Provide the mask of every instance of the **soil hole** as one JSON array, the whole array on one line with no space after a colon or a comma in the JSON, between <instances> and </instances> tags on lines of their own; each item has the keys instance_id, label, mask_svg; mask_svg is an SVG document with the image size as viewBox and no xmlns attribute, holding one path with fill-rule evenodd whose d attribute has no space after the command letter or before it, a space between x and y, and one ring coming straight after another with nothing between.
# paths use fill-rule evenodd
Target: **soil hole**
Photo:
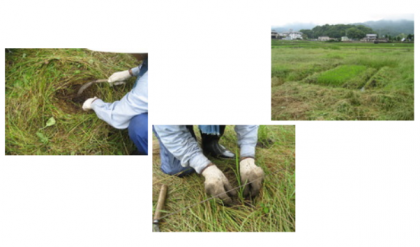
<instances>
[{"instance_id":1,"label":"soil hole","mask_svg":"<svg viewBox=\"0 0 420 247\"><path fill-rule=\"evenodd\" d=\"M85 89L81 95L76 97L77 92L83 84L91 80L86 80L82 82L76 82L67 88L57 90L55 94L55 98L57 99L56 104L63 112L73 114L83 112L82 108L83 102L87 99L95 96L100 97L100 95L98 95L97 86L93 85Z\"/></svg>"}]
</instances>

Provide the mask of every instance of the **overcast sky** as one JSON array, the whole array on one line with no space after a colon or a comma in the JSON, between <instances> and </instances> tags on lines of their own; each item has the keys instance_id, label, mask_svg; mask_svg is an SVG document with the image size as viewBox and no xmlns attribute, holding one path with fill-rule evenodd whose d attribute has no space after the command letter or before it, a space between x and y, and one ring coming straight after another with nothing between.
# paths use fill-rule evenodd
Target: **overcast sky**
<instances>
[{"instance_id":1,"label":"overcast sky","mask_svg":"<svg viewBox=\"0 0 420 247\"><path fill-rule=\"evenodd\" d=\"M298 23L312 23L316 25L333 24L344 24L364 22L368 21L389 20L398 20L403 19L410 20L414 20L414 14L384 14L366 13L348 14L344 14L340 12L336 12L336 14L330 13L327 15L317 14L313 14L295 16L291 15L291 16L284 15L280 18L276 19L273 18L274 23L272 23L272 26L284 26L289 24Z\"/></svg>"}]
</instances>

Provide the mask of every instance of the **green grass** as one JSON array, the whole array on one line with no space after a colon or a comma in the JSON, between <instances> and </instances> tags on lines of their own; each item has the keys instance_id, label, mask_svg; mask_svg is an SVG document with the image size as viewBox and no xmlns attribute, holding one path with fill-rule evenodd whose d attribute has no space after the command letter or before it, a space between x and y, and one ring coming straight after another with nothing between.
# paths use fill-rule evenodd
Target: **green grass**
<instances>
[{"instance_id":1,"label":"green grass","mask_svg":"<svg viewBox=\"0 0 420 247\"><path fill-rule=\"evenodd\" d=\"M11 49L6 51L6 108L5 112L6 128L6 154L11 155L33 154L50 155L107 154L127 154L134 150L134 146L128 137L127 130L116 130L98 118L94 112L84 112L81 108L81 103L72 102L72 98L81 85L92 80L108 78L112 73L134 67L139 64L132 56L125 54L103 53L91 51L84 49ZM97 96L107 102L112 102L119 99L132 88L132 80L125 85L112 88L105 84L92 85L85 94L89 97ZM57 121L54 125L45 127L47 122L52 117Z\"/></svg>"},{"instance_id":2,"label":"green grass","mask_svg":"<svg viewBox=\"0 0 420 247\"><path fill-rule=\"evenodd\" d=\"M264 171L266 175L260 195L252 201L246 200L239 195L235 200L234 206L228 207L216 203L213 199L200 203L210 197L204 193L204 177L196 174L181 178L164 174L160 169L159 145L155 137L153 148L153 212L155 209L161 184L168 184L168 193L160 226L160 230L166 232L295 232L295 126L260 126L258 142L256 153L256 162ZM239 186L240 182L237 160L221 160L209 157L225 174L233 187ZM221 140L221 144L234 152L239 152L236 142L236 134L231 126L227 126L225 133ZM196 129L196 134L200 141L200 135Z\"/></svg>"},{"instance_id":3,"label":"green grass","mask_svg":"<svg viewBox=\"0 0 420 247\"><path fill-rule=\"evenodd\" d=\"M290 41L272 40L272 120L414 120L414 43L385 43L381 44L361 43Z\"/></svg>"},{"instance_id":4,"label":"green grass","mask_svg":"<svg viewBox=\"0 0 420 247\"><path fill-rule=\"evenodd\" d=\"M330 85L337 86L341 86L348 81L354 78L359 76L367 69L365 66L357 65L343 65L328 71L324 72L318 76L317 81L320 84Z\"/></svg>"}]
</instances>

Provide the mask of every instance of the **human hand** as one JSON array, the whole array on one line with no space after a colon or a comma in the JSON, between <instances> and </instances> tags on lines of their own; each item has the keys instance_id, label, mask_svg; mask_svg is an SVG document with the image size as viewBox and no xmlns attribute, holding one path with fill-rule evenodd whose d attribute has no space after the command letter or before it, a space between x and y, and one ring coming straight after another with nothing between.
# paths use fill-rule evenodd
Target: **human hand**
<instances>
[{"instance_id":1,"label":"human hand","mask_svg":"<svg viewBox=\"0 0 420 247\"><path fill-rule=\"evenodd\" d=\"M86 100L83 104L82 108L84 111L88 111L92 109L91 104L92 106L92 103L97 99L96 95L94 98L90 98Z\"/></svg>"},{"instance_id":2,"label":"human hand","mask_svg":"<svg viewBox=\"0 0 420 247\"><path fill-rule=\"evenodd\" d=\"M117 72L116 72L111 75L108 79L108 82L110 86L117 85L119 85L123 83L123 81L131 77L131 76L128 70L125 71Z\"/></svg>"},{"instance_id":3,"label":"human hand","mask_svg":"<svg viewBox=\"0 0 420 247\"><path fill-rule=\"evenodd\" d=\"M261 167L256 166L254 158L244 158L240 163L240 169L241 181L242 185L247 184L244 188L244 193L243 191L244 196L248 196L249 193L251 197L256 197L259 193L260 189L261 189L264 176L264 173Z\"/></svg>"},{"instance_id":4,"label":"human hand","mask_svg":"<svg viewBox=\"0 0 420 247\"><path fill-rule=\"evenodd\" d=\"M218 169L216 165L212 164L206 168L202 173L205 178L205 182L204 184L206 193L217 198L222 199L223 203L228 205L232 204L232 200L229 196L236 196L236 191L231 189L233 189L225 175Z\"/></svg>"}]
</instances>

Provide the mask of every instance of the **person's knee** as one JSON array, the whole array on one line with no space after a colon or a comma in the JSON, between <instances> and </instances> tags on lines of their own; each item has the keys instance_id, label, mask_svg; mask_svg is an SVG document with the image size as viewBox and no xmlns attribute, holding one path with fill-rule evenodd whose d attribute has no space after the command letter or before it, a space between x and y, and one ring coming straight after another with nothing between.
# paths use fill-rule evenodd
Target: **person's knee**
<instances>
[{"instance_id":1,"label":"person's knee","mask_svg":"<svg viewBox=\"0 0 420 247\"><path fill-rule=\"evenodd\" d=\"M189 167L169 167L162 164L161 167L161 171L166 174L169 175L174 175L180 177L186 176L194 173L195 171L193 168Z\"/></svg>"},{"instance_id":2,"label":"person's knee","mask_svg":"<svg viewBox=\"0 0 420 247\"><path fill-rule=\"evenodd\" d=\"M136 139L147 140L148 138L148 114L141 114L132 118L128 127L129 135L132 140Z\"/></svg>"},{"instance_id":3,"label":"person's knee","mask_svg":"<svg viewBox=\"0 0 420 247\"><path fill-rule=\"evenodd\" d=\"M138 115L132 118L129 124L128 129L130 139L133 141L138 150L140 154L145 155L149 154L148 153L148 117L147 113L145 114Z\"/></svg>"}]
</instances>

